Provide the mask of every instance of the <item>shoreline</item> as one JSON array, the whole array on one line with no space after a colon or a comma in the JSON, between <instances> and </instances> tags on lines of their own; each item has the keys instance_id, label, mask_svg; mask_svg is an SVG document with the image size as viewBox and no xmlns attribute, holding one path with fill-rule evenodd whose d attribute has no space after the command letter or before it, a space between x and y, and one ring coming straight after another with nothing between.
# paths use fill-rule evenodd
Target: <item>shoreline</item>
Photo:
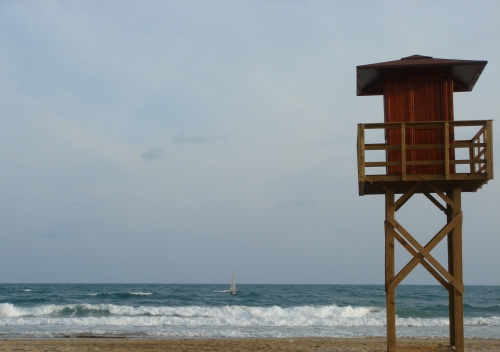
<instances>
[{"instance_id":1,"label":"shoreline","mask_svg":"<svg viewBox=\"0 0 500 352\"><path fill-rule=\"evenodd\" d=\"M107 337L29 338L4 338L0 340L0 351L20 351L33 352L43 350L48 350L52 352L101 351L119 352L130 351L148 351L152 352L169 351L173 352L188 351L219 351L223 352L236 351L274 351L278 352L285 351L322 352L333 351L339 352L356 351L367 352L386 351L386 337L348 338L212 338L208 339L204 338L147 339L121 338L111 336ZM465 340L465 346L467 351L500 351L500 339L471 338ZM448 345L449 341L445 339L399 338L397 346L427 346Z\"/></svg>"}]
</instances>

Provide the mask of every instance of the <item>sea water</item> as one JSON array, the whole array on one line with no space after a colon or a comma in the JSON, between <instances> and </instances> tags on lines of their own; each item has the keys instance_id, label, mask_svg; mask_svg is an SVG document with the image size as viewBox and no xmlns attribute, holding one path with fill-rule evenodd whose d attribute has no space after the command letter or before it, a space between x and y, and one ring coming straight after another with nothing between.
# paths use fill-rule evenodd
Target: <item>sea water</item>
<instances>
[{"instance_id":1,"label":"sea water","mask_svg":"<svg viewBox=\"0 0 500 352\"><path fill-rule=\"evenodd\" d=\"M353 337L386 336L385 294L383 286L371 285L239 285L237 295L229 295L229 285L119 284L0 284L0 337L56 337L107 336L141 338L179 338L278 337ZM397 335L401 337L449 337L448 300L447 290L440 286L402 286L397 287ZM464 318L466 338L500 338L500 286L466 286L464 300Z\"/></svg>"}]
</instances>

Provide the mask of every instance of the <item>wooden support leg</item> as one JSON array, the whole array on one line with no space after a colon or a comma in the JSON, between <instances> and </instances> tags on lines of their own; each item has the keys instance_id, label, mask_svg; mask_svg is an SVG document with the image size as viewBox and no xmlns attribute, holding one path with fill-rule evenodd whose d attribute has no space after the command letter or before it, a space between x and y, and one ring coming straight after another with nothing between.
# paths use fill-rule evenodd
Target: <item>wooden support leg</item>
<instances>
[{"instance_id":1,"label":"wooden support leg","mask_svg":"<svg viewBox=\"0 0 500 352\"><path fill-rule=\"evenodd\" d=\"M388 284L393 280L395 273L395 259L394 246L395 232L394 228L386 219L395 217L395 192L394 187L388 187L386 191L386 202L385 241L385 276L386 302L387 336L387 352L396 352L396 321L395 286Z\"/></svg>"},{"instance_id":2,"label":"wooden support leg","mask_svg":"<svg viewBox=\"0 0 500 352\"><path fill-rule=\"evenodd\" d=\"M464 352L464 333L463 310L463 294L451 285L449 285L449 306L450 328L450 344L455 347L457 352ZM448 270L453 277L463 285L462 254L462 221L460 221L448 235ZM448 223L461 212L461 188L455 186L449 197L453 202L453 207L448 204L447 213Z\"/></svg>"}]
</instances>

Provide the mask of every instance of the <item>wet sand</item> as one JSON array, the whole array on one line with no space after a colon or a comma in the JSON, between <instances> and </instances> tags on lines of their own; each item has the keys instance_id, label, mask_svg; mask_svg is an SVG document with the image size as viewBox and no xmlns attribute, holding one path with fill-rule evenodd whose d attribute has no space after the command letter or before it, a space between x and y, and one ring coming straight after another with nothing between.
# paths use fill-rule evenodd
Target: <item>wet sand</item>
<instances>
[{"instance_id":1,"label":"wet sand","mask_svg":"<svg viewBox=\"0 0 500 352\"><path fill-rule=\"evenodd\" d=\"M188 339L149 340L94 338L81 338L77 339L0 339L0 351L19 352L23 351L36 352L46 351L51 352L66 351L71 352L102 351L119 352L132 351L136 352L149 351L153 352L168 351L174 352L187 351L220 351L224 352L245 351L279 351L330 352L359 351L363 352L386 351L386 338L355 338L351 339L329 338L299 338L265 339ZM500 339L470 339L465 342L467 351L500 351ZM444 340L424 339L400 339L397 346L436 346L440 344L447 345L448 341Z\"/></svg>"}]
</instances>

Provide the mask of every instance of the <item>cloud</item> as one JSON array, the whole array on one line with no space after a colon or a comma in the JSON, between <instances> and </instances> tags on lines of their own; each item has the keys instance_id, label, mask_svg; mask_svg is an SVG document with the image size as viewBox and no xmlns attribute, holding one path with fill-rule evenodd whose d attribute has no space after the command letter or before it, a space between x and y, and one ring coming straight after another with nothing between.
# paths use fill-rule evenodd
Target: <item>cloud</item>
<instances>
[{"instance_id":1,"label":"cloud","mask_svg":"<svg viewBox=\"0 0 500 352\"><path fill-rule=\"evenodd\" d=\"M151 161L158 160L165 158L163 156L164 152L163 148L159 147L151 147L141 154L141 157L147 160L153 160Z\"/></svg>"},{"instance_id":2,"label":"cloud","mask_svg":"<svg viewBox=\"0 0 500 352\"><path fill-rule=\"evenodd\" d=\"M212 142L218 140L222 140L227 139L228 135L221 135L217 136L207 135L199 135L187 136L183 133L174 137L172 140L173 144L174 143L199 144Z\"/></svg>"}]
</instances>

